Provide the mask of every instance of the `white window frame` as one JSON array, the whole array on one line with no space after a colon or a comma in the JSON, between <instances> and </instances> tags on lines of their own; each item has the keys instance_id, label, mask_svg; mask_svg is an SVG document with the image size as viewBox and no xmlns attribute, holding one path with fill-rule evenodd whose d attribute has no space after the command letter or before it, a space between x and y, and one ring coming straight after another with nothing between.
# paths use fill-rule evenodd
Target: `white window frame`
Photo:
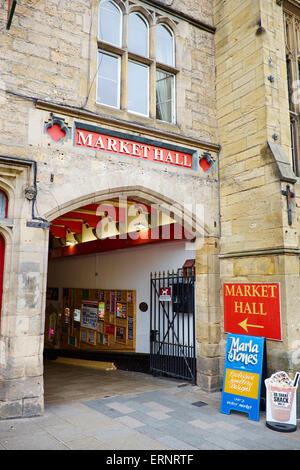
<instances>
[{"instance_id":1,"label":"white window frame","mask_svg":"<svg viewBox=\"0 0 300 470\"><path fill-rule=\"evenodd\" d=\"M177 88L177 80L176 76L179 71L176 67L176 52L175 35L173 30L166 22L162 21L152 27L152 24L143 12L136 10L130 12L127 16L115 0L109 0L120 11L120 44L108 43L100 38L100 23L101 3L106 0L101 0L99 4L98 19L97 77L96 90L96 104L110 108L117 109L126 111L131 114L154 119L159 122L169 124L176 124ZM117 85L118 101L116 106L100 102L99 98L100 60L99 54L104 54L114 57L118 60L118 68ZM128 70L130 61L131 62L147 69L147 83L145 92L147 95L147 110L146 114L136 111L131 110L128 105L129 75ZM128 40L129 36L129 31L127 35L127 44L123 44L124 39L123 35L125 30L129 28L129 19L130 15L137 15L139 19L145 23L147 35L147 55L145 56L129 50ZM167 121L157 118L157 72L161 72L172 77L172 99L171 120ZM155 58L150 56L151 50L151 40L157 45L157 27L164 28L169 32L172 46L172 65L166 63L162 63ZM122 95L127 86L126 96ZM123 76L126 70L128 76ZM125 19L128 25L123 24ZM125 101L127 95L127 104Z\"/></svg>"},{"instance_id":2,"label":"white window frame","mask_svg":"<svg viewBox=\"0 0 300 470\"><path fill-rule=\"evenodd\" d=\"M139 12L134 11L128 15L128 42L129 40L129 18L134 15L139 17L146 25L147 31L147 54L144 56L142 57L147 57L148 59L149 55L150 40L149 35L150 37L150 26L148 21L144 15L143 15ZM129 53L136 53L135 51L131 51L129 48L129 46L127 43L127 48Z\"/></svg>"},{"instance_id":3,"label":"white window frame","mask_svg":"<svg viewBox=\"0 0 300 470\"><path fill-rule=\"evenodd\" d=\"M172 65L168 64L162 63L158 61L156 64L156 72L163 72L172 76L173 76L172 97L172 121L167 121L160 119L156 116L156 120L160 122L172 124L176 124L177 116L176 111L177 95L176 97L177 84L176 75L178 71L175 67L176 65L175 35L173 31L166 23L162 22L158 23L156 27L165 27L170 34L172 39ZM157 29L155 32L155 42L157 47ZM155 79L155 100L156 98L156 85L157 81Z\"/></svg>"},{"instance_id":4,"label":"white window frame","mask_svg":"<svg viewBox=\"0 0 300 470\"><path fill-rule=\"evenodd\" d=\"M123 39L123 13L121 9L117 3L112 0L109 0L112 3L116 6L120 13L120 44L108 43L109 44L110 44L117 47L122 47ZM103 3L108 0L106 0L102 0L99 4L98 17L98 40L100 41L107 42L100 38L100 17L101 7L101 3Z\"/></svg>"},{"instance_id":5,"label":"white window frame","mask_svg":"<svg viewBox=\"0 0 300 470\"><path fill-rule=\"evenodd\" d=\"M121 58L119 55L109 52L101 50L98 49L97 54L97 68L98 74L97 72L96 91L96 103L105 106L115 109L120 109L121 93ZM108 103L102 103L99 99L98 89L99 85L100 66L99 61L99 54L109 55L118 59L118 74L117 78L118 80L117 84L118 94L118 101L117 106L106 104Z\"/></svg>"},{"instance_id":6,"label":"white window frame","mask_svg":"<svg viewBox=\"0 0 300 470\"><path fill-rule=\"evenodd\" d=\"M170 34L172 38L172 64L165 64L165 65L173 67L175 67L176 63L175 43L175 40L174 33L170 27L165 23L161 22L156 25L156 28L158 27L165 27ZM156 29L155 34L155 43L157 47L157 29Z\"/></svg>"},{"instance_id":7,"label":"white window frame","mask_svg":"<svg viewBox=\"0 0 300 470\"><path fill-rule=\"evenodd\" d=\"M171 115L172 113L171 121L166 121L157 117L156 118L158 121L173 124L177 123L176 122L176 78L175 74L168 72L157 67L156 69L156 74L158 73L157 72L164 73L172 77L173 81L172 86L172 108ZM156 95L157 79L155 82L155 98L157 101Z\"/></svg>"},{"instance_id":8,"label":"white window frame","mask_svg":"<svg viewBox=\"0 0 300 470\"><path fill-rule=\"evenodd\" d=\"M128 101L127 104L127 111L130 113L141 116L148 117L149 117L149 111L150 91L150 86L149 88L150 82L150 71L149 66L141 62L135 61L137 60L128 59L128 65L129 63L130 62L135 63L140 66L145 68L147 71L147 114L141 113L136 111L130 110L128 106ZM127 99L128 97L128 91L127 93Z\"/></svg>"}]
</instances>

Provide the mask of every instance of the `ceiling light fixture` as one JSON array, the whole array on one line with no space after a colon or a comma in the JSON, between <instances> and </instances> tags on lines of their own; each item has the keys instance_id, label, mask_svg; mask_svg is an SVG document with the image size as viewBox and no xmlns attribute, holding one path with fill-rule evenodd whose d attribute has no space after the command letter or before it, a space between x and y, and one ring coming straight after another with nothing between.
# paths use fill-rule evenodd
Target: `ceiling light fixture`
<instances>
[{"instance_id":1,"label":"ceiling light fixture","mask_svg":"<svg viewBox=\"0 0 300 470\"><path fill-rule=\"evenodd\" d=\"M139 231L146 230L148 227L141 223L137 223L135 226L137 231Z\"/></svg>"},{"instance_id":2,"label":"ceiling light fixture","mask_svg":"<svg viewBox=\"0 0 300 470\"><path fill-rule=\"evenodd\" d=\"M76 241L66 241L66 245L69 246L73 246L79 243L75 240Z\"/></svg>"}]
</instances>

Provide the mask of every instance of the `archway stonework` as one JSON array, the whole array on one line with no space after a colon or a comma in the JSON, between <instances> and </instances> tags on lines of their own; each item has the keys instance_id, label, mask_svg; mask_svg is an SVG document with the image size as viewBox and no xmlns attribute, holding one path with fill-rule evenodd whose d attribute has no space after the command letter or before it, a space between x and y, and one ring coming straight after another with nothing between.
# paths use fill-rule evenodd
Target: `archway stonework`
<instances>
[{"instance_id":1,"label":"archway stonework","mask_svg":"<svg viewBox=\"0 0 300 470\"><path fill-rule=\"evenodd\" d=\"M212 233L212 227L205 223L205 214L201 209L197 215L195 208L197 201L189 198L186 208L178 199L173 199L172 191L165 191L161 194L147 187L131 185L133 186L120 186L92 193L80 195L75 199L64 202L58 207L52 208L43 215L50 221L81 206L96 203L119 197L136 198L143 203L156 205L163 210L169 211L174 209L174 218L181 224L183 213L185 228L195 233L196 263L196 323L198 384L205 390L211 391L220 389L221 385L220 359L222 352L220 324L220 304L219 297L220 293L219 280L219 237Z\"/></svg>"},{"instance_id":2,"label":"archway stonework","mask_svg":"<svg viewBox=\"0 0 300 470\"><path fill-rule=\"evenodd\" d=\"M70 200L58 207L56 207L45 213L44 217L50 222L60 216L79 207L94 203L100 203L108 199L121 198L135 198L143 203L159 207L160 211L165 211L174 214L174 218L181 224L184 218L185 228L189 230L199 238L202 238L209 234L209 228L205 223L203 211L199 210L198 218L194 209L195 201L190 202L186 204L171 199L148 188L137 186L130 187L121 187L113 188L108 191L103 190L92 194L85 194L74 199Z\"/></svg>"},{"instance_id":3,"label":"archway stonework","mask_svg":"<svg viewBox=\"0 0 300 470\"><path fill-rule=\"evenodd\" d=\"M39 217L50 221L71 210L92 203L97 203L115 197L136 197L139 201L157 205L166 210L171 209L178 222L184 210L187 231L196 228L196 255L197 277L196 288L197 308L198 382L204 389L211 390L219 386L219 307L218 265L217 261L218 243L213 221L217 220L216 184L199 184L199 179L186 174L170 170L166 172L148 167L146 172L144 163L137 165L126 164L122 165L89 158L76 166L71 173L64 164L63 177L58 174L50 184L48 176L53 168L39 166L39 181L36 207ZM0 418L25 417L43 414L44 409L43 386L43 360L44 332L49 230L27 226L26 222L31 219L31 206L19 194L15 196L15 210L21 213L19 239L8 258L11 265L10 285L14 285L14 300L10 290L11 301L6 304L1 323L1 334L0 345L3 352L1 367L2 375L0 401ZM201 208L199 221L196 216L197 203Z\"/></svg>"}]
</instances>

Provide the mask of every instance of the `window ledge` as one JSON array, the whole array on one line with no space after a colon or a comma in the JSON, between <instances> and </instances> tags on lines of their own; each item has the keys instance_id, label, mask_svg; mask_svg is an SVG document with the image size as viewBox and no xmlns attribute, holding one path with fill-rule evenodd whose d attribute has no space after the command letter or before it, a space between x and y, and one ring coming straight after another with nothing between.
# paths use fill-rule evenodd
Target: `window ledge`
<instances>
[{"instance_id":1,"label":"window ledge","mask_svg":"<svg viewBox=\"0 0 300 470\"><path fill-rule=\"evenodd\" d=\"M142 56L138 54L132 52L128 52L128 59L131 60L142 63L146 65L150 65L154 63L153 59L147 58L149 57Z\"/></svg>"},{"instance_id":2,"label":"window ledge","mask_svg":"<svg viewBox=\"0 0 300 470\"><path fill-rule=\"evenodd\" d=\"M99 50L109 52L120 55L124 54L126 51L126 50L122 48L103 41L98 40L97 42Z\"/></svg>"},{"instance_id":3,"label":"window ledge","mask_svg":"<svg viewBox=\"0 0 300 470\"><path fill-rule=\"evenodd\" d=\"M162 71L168 72L174 75L178 74L180 70L172 66L167 65L159 62L156 62L156 66L157 70L164 70Z\"/></svg>"}]
</instances>

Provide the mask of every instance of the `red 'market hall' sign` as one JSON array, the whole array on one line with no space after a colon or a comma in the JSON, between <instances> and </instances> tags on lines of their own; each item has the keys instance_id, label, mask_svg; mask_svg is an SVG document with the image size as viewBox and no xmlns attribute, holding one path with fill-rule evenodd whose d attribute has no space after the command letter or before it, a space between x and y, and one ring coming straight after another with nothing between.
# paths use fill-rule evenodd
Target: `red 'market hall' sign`
<instances>
[{"instance_id":1,"label":"red 'market hall' sign","mask_svg":"<svg viewBox=\"0 0 300 470\"><path fill-rule=\"evenodd\" d=\"M224 310L224 329L227 333L257 336L282 341L281 324L280 297L280 287L279 283L238 283L236 284L224 284L223 288Z\"/></svg>"},{"instance_id":2,"label":"red 'market hall' sign","mask_svg":"<svg viewBox=\"0 0 300 470\"><path fill-rule=\"evenodd\" d=\"M111 133L108 129L96 128L92 126L87 127L76 123L75 134L75 146L106 152L112 154L131 157L158 163L166 164L192 170L194 169L194 162L199 160L193 158L198 153L193 150L164 144L156 145L156 142L133 136L127 136L123 134L115 132Z\"/></svg>"}]
</instances>

